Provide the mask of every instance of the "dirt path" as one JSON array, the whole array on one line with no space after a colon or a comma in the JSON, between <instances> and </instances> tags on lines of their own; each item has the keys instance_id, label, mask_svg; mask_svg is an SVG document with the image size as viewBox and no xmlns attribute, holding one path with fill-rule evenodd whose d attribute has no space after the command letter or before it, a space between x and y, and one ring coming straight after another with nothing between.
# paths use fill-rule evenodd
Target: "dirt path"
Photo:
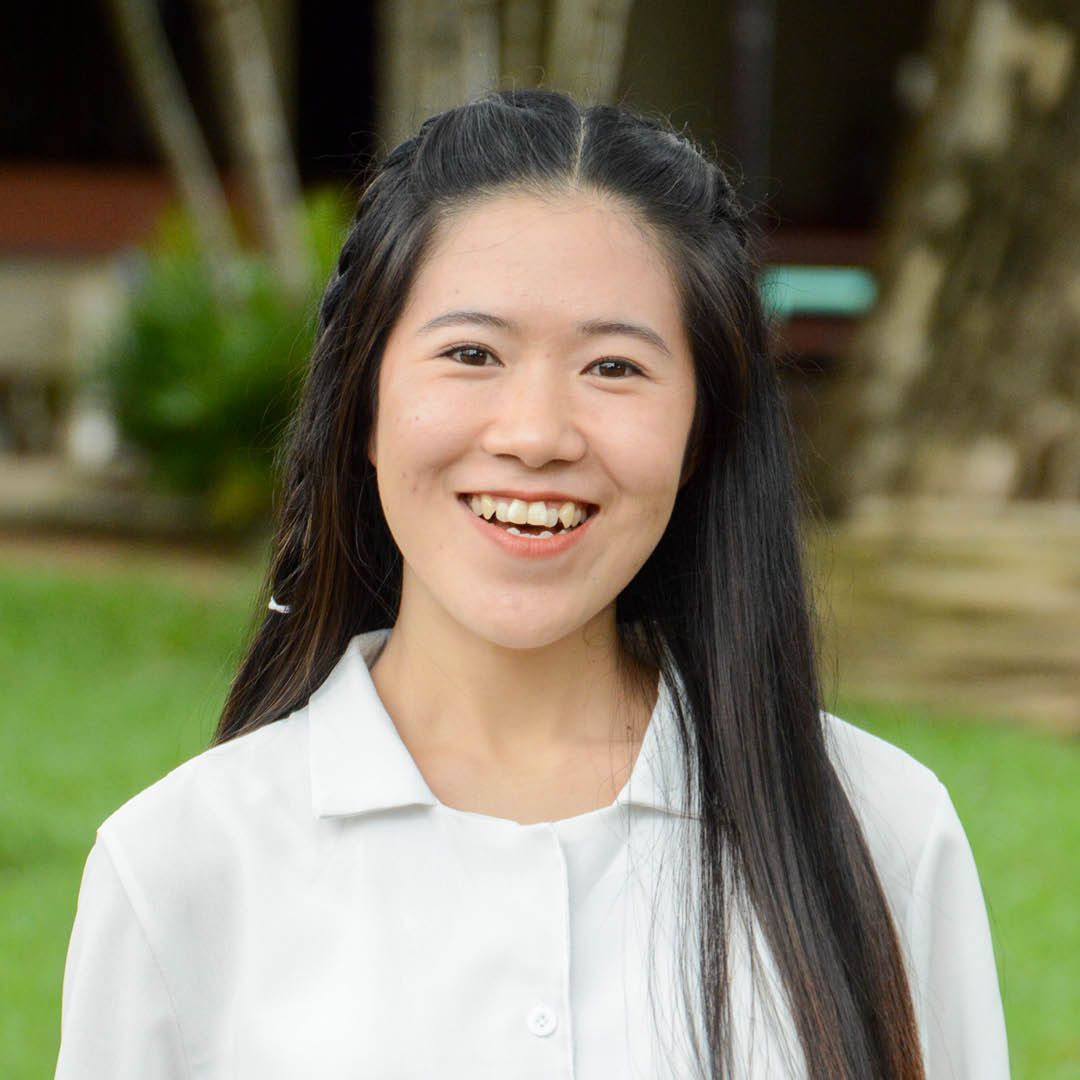
<instances>
[{"instance_id":1,"label":"dirt path","mask_svg":"<svg viewBox=\"0 0 1080 1080\"><path fill-rule=\"evenodd\" d=\"M134 540L110 537L62 534L39 534L27 531L0 533L0 565L7 567L59 571L97 577L123 574L156 577L182 588L203 594L234 586L257 588L263 555L261 548L234 551L148 540Z\"/></svg>"}]
</instances>

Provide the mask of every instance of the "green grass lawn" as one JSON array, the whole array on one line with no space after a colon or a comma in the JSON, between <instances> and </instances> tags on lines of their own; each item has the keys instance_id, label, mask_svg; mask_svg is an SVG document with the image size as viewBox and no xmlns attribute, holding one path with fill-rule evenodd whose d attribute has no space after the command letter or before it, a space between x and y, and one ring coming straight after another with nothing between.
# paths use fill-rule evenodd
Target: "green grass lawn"
<instances>
[{"instance_id":1,"label":"green grass lawn","mask_svg":"<svg viewBox=\"0 0 1080 1080\"><path fill-rule=\"evenodd\" d=\"M1014 1080L1076 1080L1080 1075L1080 857L1080 746L1077 742L1009 728L983 726L916 709L851 702L841 710L846 718L896 744L933 769L949 789L976 858L989 913L1005 1010Z\"/></svg>"},{"instance_id":2,"label":"green grass lawn","mask_svg":"<svg viewBox=\"0 0 1080 1080\"><path fill-rule=\"evenodd\" d=\"M144 570L116 571L83 581L68 573L0 568L0 915L0 1075L7 1080L30 1080L51 1075L57 1047L62 970L81 870L97 824L128 797L207 744L244 634L256 579L248 573L213 593L168 584ZM1017 1080L1053 1080L1080 1076L1080 978L1076 971L1080 934L1076 905L1080 885L1080 748L1064 740L870 703L849 702L837 710L847 718L893 741L933 768L949 787L977 856L993 926Z\"/></svg>"}]
</instances>

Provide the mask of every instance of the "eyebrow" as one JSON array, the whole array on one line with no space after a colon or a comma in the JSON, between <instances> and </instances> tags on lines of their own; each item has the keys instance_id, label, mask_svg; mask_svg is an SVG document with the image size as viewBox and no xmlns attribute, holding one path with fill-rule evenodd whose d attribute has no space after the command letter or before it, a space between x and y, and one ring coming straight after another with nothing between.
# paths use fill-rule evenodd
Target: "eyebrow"
<instances>
[{"instance_id":1,"label":"eyebrow","mask_svg":"<svg viewBox=\"0 0 1080 1080\"><path fill-rule=\"evenodd\" d=\"M576 328L578 334L588 337L611 335L620 335L632 337L651 345L668 356L672 355L670 348L660 334L646 325L611 319L593 319L579 324ZM439 315L423 324L418 331L423 333L449 326L465 324L481 325L510 332L516 331L517 327L512 321L491 313L467 310L455 310Z\"/></svg>"}]
</instances>

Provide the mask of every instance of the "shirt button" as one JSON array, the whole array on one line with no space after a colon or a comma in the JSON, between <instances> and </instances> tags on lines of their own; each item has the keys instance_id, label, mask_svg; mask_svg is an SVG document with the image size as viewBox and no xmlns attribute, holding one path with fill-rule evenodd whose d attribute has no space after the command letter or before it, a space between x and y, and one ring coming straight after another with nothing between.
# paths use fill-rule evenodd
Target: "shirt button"
<instances>
[{"instance_id":1,"label":"shirt button","mask_svg":"<svg viewBox=\"0 0 1080 1080\"><path fill-rule=\"evenodd\" d=\"M531 1033L538 1037L546 1037L551 1035L557 1027L558 1019L554 1011L544 1004L537 1004L530 1012L527 1019L527 1025Z\"/></svg>"}]
</instances>

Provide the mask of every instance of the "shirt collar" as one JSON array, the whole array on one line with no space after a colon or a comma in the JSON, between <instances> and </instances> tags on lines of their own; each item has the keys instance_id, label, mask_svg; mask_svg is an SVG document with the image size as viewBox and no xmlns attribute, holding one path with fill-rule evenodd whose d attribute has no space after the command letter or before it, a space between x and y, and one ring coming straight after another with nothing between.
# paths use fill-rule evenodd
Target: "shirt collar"
<instances>
[{"instance_id":1,"label":"shirt collar","mask_svg":"<svg viewBox=\"0 0 1080 1080\"><path fill-rule=\"evenodd\" d=\"M308 705L310 740L309 746L313 811L317 817L340 817L415 805L439 806L378 695L369 671L391 632L382 628L355 636L323 684L312 694ZM675 814L684 813L683 774L670 690L661 677L656 705L631 776L616 798L616 803L644 807Z\"/></svg>"}]
</instances>

